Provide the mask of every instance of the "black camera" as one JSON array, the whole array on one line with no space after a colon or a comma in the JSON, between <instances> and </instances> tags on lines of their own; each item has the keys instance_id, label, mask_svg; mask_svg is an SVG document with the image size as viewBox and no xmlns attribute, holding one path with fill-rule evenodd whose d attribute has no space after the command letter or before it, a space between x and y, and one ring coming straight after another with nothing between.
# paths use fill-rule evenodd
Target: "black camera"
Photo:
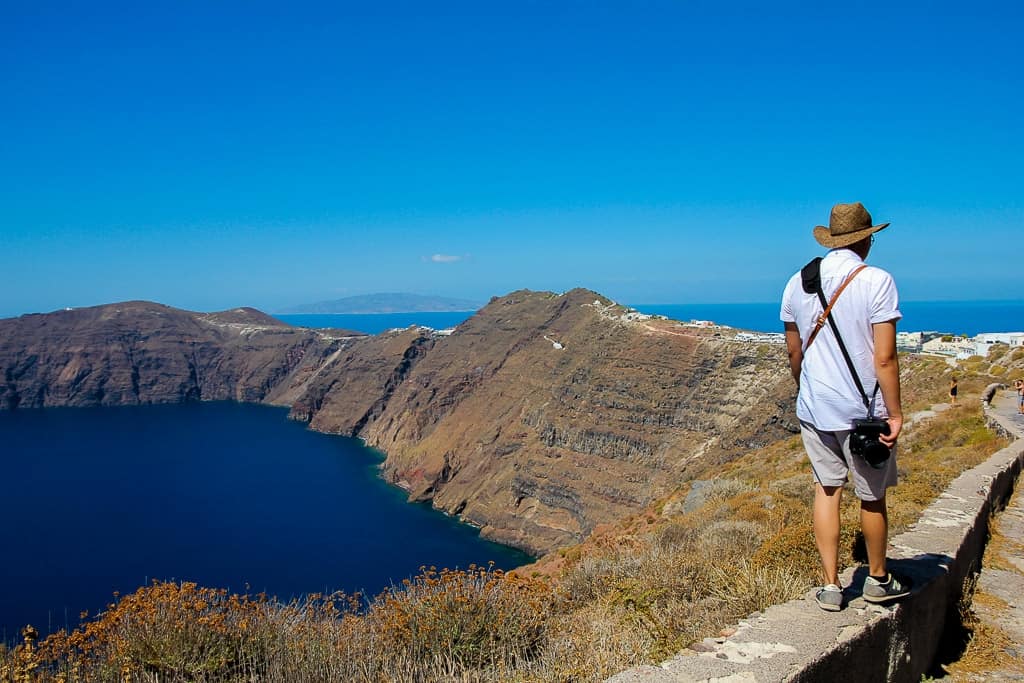
<instances>
[{"instance_id":1,"label":"black camera","mask_svg":"<svg viewBox=\"0 0 1024 683\"><path fill-rule=\"evenodd\" d=\"M853 454L861 457L872 467L876 469L882 469L889 458L891 453L889 447L885 446L879 439L880 435L887 435L891 432L887 420L877 418L853 419L853 428L850 437L850 449Z\"/></svg>"}]
</instances>

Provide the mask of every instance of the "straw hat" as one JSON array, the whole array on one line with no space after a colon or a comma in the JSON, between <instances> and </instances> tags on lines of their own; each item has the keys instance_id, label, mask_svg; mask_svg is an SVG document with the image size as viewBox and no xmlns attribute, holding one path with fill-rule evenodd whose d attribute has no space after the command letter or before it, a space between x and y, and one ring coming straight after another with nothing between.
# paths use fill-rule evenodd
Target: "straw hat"
<instances>
[{"instance_id":1,"label":"straw hat","mask_svg":"<svg viewBox=\"0 0 1024 683\"><path fill-rule=\"evenodd\" d=\"M889 224L872 225L872 217L860 202L848 204L837 204L833 206L830 216L829 227L821 226L816 226L813 232L815 239L822 245L828 248L844 247L855 243L874 233L886 228Z\"/></svg>"}]
</instances>

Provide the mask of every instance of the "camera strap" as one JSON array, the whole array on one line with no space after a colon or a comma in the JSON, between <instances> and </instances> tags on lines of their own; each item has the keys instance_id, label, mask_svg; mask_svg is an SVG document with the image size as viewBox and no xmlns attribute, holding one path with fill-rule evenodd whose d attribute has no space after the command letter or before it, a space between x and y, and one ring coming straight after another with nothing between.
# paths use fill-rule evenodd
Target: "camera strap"
<instances>
[{"instance_id":1,"label":"camera strap","mask_svg":"<svg viewBox=\"0 0 1024 683\"><path fill-rule=\"evenodd\" d=\"M874 400L880 387L877 380L870 399L869 399L842 338L832 312L833 307L842 292L857 275L868 266L862 265L851 272L832 296L831 300L827 301L821 286L820 273L820 257L807 264L803 272L805 291L810 287L817 295L823 307L823 312L818 318L804 348L804 353L808 349L827 320L830 325L843 357L850 371L856 386L860 393L869 417L874 418Z\"/></svg>"}]
</instances>

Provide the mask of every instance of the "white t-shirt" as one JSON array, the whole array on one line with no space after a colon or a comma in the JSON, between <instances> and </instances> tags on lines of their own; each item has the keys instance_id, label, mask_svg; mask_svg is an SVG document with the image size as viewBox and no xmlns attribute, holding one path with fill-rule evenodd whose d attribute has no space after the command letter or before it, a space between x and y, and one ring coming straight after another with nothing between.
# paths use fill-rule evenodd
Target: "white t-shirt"
<instances>
[{"instance_id":1,"label":"white t-shirt","mask_svg":"<svg viewBox=\"0 0 1024 683\"><path fill-rule=\"evenodd\" d=\"M833 334L830 323L826 322L809 349L805 352L801 367L800 388L797 400L797 417L824 431L850 430L853 419L867 417L867 410ZM842 293L831 311L869 400L876 383L873 352L873 324L901 319L902 315L898 309L898 293L892 277L884 270L869 266L859 274ZM787 283L783 296L780 317L782 322L795 322L804 345L824 307L816 293L804 293L800 275L798 271ZM833 294L852 271L863 264L863 260L850 249L832 249L821 262L821 279L826 301L830 301ZM887 417L887 412L879 392L875 399L875 417Z\"/></svg>"}]
</instances>

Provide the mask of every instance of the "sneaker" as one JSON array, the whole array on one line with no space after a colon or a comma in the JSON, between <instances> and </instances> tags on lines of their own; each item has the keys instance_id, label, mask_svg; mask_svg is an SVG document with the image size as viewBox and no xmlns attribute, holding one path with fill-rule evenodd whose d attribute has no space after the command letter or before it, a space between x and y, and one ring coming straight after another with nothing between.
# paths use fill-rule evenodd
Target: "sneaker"
<instances>
[{"instance_id":1,"label":"sneaker","mask_svg":"<svg viewBox=\"0 0 1024 683\"><path fill-rule=\"evenodd\" d=\"M843 603L843 594L840 586L833 584L828 584L817 591L815 598L818 605L821 609L828 611L840 611Z\"/></svg>"},{"instance_id":2,"label":"sneaker","mask_svg":"<svg viewBox=\"0 0 1024 683\"><path fill-rule=\"evenodd\" d=\"M889 572L887 581L881 582L869 575L865 580L863 591L863 597L866 601L874 603L882 603L904 597L910 594L913 585L911 579Z\"/></svg>"}]
</instances>

